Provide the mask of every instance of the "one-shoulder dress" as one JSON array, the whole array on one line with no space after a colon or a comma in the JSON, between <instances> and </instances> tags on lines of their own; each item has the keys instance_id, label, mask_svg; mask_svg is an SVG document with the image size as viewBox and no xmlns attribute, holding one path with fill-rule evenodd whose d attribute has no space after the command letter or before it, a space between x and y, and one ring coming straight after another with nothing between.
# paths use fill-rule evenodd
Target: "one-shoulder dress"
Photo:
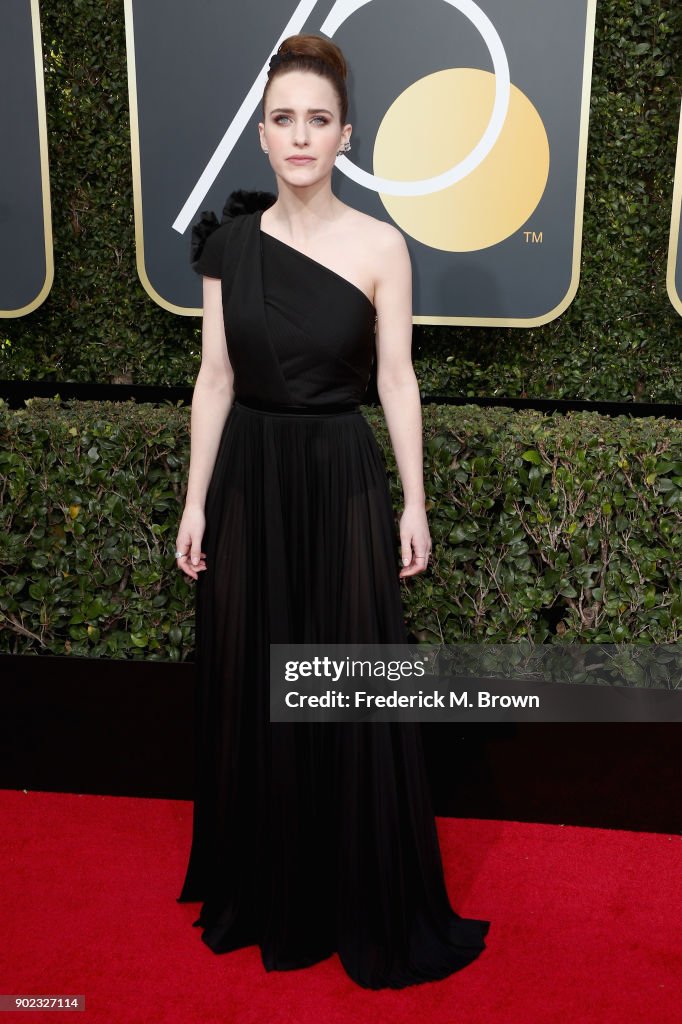
<instances>
[{"instance_id":1,"label":"one-shoulder dress","mask_svg":"<svg viewBox=\"0 0 682 1024\"><path fill-rule=\"evenodd\" d=\"M355 983L371 989L396 988L442 978L466 966L481 954L490 922L457 916L448 900L418 722L270 722L270 643L403 643L407 641L400 595L398 547L384 458L361 408L374 357L376 311L369 297L347 278L260 229L261 213L277 199L272 193L240 190L229 195L220 225L214 214L203 214L193 233L193 267L198 273L220 278L228 354L234 373L234 399L223 430L205 504L204 550L207 568L196 580L195 774L192 846L179 902L200 901L201 939L215 954L257 944L266 971L303 968L335 955Z\"/></svg>"}]
</instances>

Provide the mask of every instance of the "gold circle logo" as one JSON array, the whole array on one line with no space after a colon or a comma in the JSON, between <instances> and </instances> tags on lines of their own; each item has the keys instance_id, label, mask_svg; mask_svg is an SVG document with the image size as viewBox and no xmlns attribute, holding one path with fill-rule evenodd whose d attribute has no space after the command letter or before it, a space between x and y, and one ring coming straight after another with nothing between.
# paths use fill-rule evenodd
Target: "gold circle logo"
<instances>
[{"instance_id":1,"label":"gold circle logo","mask_svg":"<svg viewBox=\"0 0 682 1024\"><path fill-rule=\"evenodd\" d=\"M379 191L383 204L394 221L412 237L433 248L454 252L481 250L501 242L523 226L542 198L549 174L550 154L546 131L537 110L524 93L512 84L507 115L498 139L489 153L466 177L437 192L415 196L390 195ZM432 177L463 160L479 141L490 119L495 97L495 75L476 68L445 69L417 80L398 96L386 113L377 132L373 156L375 176L416 180Z\"/></svg>"}]
</instances>

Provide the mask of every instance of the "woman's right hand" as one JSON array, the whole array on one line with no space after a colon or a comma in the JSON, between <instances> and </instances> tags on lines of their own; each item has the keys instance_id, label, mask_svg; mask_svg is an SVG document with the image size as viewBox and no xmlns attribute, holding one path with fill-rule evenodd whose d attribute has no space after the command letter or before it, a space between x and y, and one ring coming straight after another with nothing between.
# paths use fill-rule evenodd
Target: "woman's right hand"
<instances>
[{"instance_id":1,"label":"woman's right hand","mask_svg":"<svg viewBox=\"0 0 682 1024\"><path fill-rule=\"evenodd\" d=\"M203 509L193 506L185 506L176 539L175 550L182 553L182 557L176 559L178 565L186 575L196 580L199 572L204 571L207 567L205 563L205 552L201 551L201 547L205 526L205 515Z\"/></svg>"}]
</instances>

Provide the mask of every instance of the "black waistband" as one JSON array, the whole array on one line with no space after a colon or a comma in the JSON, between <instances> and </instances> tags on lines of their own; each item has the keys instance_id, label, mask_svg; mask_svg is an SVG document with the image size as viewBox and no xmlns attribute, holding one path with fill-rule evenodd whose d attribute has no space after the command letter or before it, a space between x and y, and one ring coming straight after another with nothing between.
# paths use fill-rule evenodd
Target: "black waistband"
<instances>
[{"instance_id":1,"label":"black waistband","mask_svg":"<svg viewBox=\"0 0 682 1024\"><path fill-rule=\"evenodd\" d=\"M234 399L234 405L262 412L295 416L300 415L333 415L358 412L360 407L358 403L330 403L314 405L302 405L282 404L263 401L259 399L239 397Z\"/></svg>"}]
</instances>

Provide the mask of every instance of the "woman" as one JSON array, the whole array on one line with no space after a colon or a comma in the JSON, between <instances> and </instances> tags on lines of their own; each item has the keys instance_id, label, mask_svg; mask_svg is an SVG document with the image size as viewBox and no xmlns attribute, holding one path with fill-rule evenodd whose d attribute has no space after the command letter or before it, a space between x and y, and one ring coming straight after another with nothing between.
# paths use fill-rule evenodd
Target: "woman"
<instances>
[{"instance_id":1,"label":"woman","mask_svg":"<svg viewBox=\"0 0 682 1024\"><path fill-rule=\"evenodd\" d=\"M192 851L179 901L201 900L202 939L216 953L258 943L266 970L302 968L337 953L348 974L362 987L397 988L446 976L472 961L483 949L489 922L459 918L448 902L417 723L271 723L269 719L269 644L274 643L405 643L399 579L425 571L431 547L423 494L420 395L411 362L411 269L406 243L397 229L340 203L330 188L336 155L350 148L345 59L336 45L321 37L299 34L284 41L271 61L258 133L277 180L278 193L236 192L229 197L221 222L206 214L194 230L194 268L203 275L204 314L202 360L192 403L190 464L186 502L176 542L177 565L197 583L196 778ZM393 523L384 461L369 425L359 410L376 355L377 383L405 495L400 530L402 569L396 567Z\"/></svg>"}]
</instances>

